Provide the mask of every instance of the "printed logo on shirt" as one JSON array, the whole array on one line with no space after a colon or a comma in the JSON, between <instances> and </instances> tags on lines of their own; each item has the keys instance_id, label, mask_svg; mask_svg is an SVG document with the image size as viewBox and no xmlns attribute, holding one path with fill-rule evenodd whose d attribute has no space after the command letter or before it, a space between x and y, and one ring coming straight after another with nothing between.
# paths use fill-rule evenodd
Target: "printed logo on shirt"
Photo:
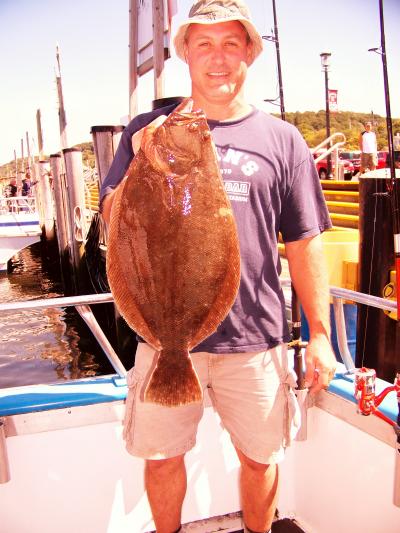
<instances>
[{"instance_id":1,"label":"printed logo on shirt","mask_svg":"<svg viewBox=\"0 0 400 533\"><path fill-rule=\"evenodd\" d=\"M259 170L259 165L252 159L250 154L225 146L223 147L217 146L217 158L220 164L220 168L222 176L224 179L225 188L230 201L247 202L249 197L251 183L247 181L227 180L224 178L230 177L239 177L243 176L249 178Z\"/></svg>"},{"instance_id":2,"label":"printed logo on shirt","mask_svg":"<svg viewBox=\"0 0 400 533\"><path fill-rule=\"evenodd\" d=\"M248 200L250 189L250 183L248 182L228 181L224 181L225 190L230 200L245 202L249 201Z\"/></svg>"}]
</instances>

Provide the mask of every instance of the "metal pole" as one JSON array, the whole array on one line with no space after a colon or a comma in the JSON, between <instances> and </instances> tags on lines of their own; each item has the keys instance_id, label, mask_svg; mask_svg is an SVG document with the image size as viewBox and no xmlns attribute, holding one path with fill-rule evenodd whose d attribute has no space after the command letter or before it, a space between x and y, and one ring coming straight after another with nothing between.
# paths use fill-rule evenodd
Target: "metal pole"
<instances>
[{"instance_id":1,"label":"metal pole","mask_svg":"<svg viewBox=\"0 0 400 533\"><path fill-rule=\"evenodd\" d=\"M154 98L157 99L164 97L164 4L163 0L152 0L153 28L153 53L154 75Z\"/></svg>"},{"instance_id":2,"label":"metal pole","mask_svg":"<svg viewBox=\"0 0 400 533\"><path fill-rule=\"evenodd\" d=\"M274 27L275 45L276 49L277 65L278 75L279 91L279 95L281 115L282 120L286 120L285 115L284 97L283 88L283 84L281 68L279 41L278 29L276 9L275 0L272 0L273 5Z\"/></svg>"},{"instance_id":3,"label":"metal pole","mask_svg":"<svg viewBox=\"0 0 400 533\"><path fill-rule=\"evenodd\" d=\"M390 168L390 181L389 194L391 203L393 222L394 246L395 264L397 284L397 309L398 317L400 317L400 214L399 197L400 195L398 190L399 186L399 179L396 179L392 124L387 66L387 60L384 25L383 0L380 0L379 4L380 12L381 46L381 52L383 71L386 111L386 116L387 134Z\"/></svg>"},{"instance_id":4,"label":"metal pole","mask_svg":"<svg viewBox=\"0 0 400 533\"><path fill-rule=\"evenodd\" d=\"M136 116L138 107L137 98L137 88L138 82L137 65L138 43L138 29L137 25L138 21L138 9L137 0L130 0L129 7L129 115L131 120Z\"/></svg>"},{"instance_id":5,"label":"metal pole","mask_svg":"<svg viewBox=\"0 0 400 533\"><path fill-rule=\"evenodd\" d=\"M328 71L328 67L324 67L325 81L325 92L326 114L326 135L328 139L331 135L330 130L330 121L329 98L329 84ZM330 179L332 175L332 167L331 154L328 154L327 159L327 165L328 179Z\"/></svg>"},{"instance_id":6,"label":"metal pole","mask_svg":"<svg viewBox=\"0 0 400 533\"><path fill-rule=\"evenodd\" d=\"M30 177L31 171L31 158L30 149L29 134L30 133L26 132L26 137L27 155L27 161L26 172L30 175L26 177Z\"/></svg>"}]
</instances>

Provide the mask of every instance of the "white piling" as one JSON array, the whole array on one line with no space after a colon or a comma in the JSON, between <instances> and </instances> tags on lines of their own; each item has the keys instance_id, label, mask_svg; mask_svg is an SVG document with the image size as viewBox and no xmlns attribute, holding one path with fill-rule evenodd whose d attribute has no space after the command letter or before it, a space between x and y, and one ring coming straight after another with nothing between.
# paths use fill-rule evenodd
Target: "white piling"
<instances>
[{"instance_id":1,"label":"white piling","mask_svg":"<svg viewBox=\"0 0 400 533\"><path fill-rule=\"evenodd\" d=\"M84 185L82 155L82 151L77 148L68 148L63 150L67 193L67 220L68 234L71 236L69 245L70 249L70 255L72 262L72 267L74 271L76 280L81 257L81 244L86 235L86 215Z\"/></svg>"},{"instance_id":2,"label":"white piling","mask_svg":"<svg viewBox=\"0 0 400 533\"><path fill-rule=\"evenodd\" d=\"M53 240L55 236L54 219L53 198L50 180L50 170L48 161L41 160L38 165L38 176L39 198L40 208L39 212L40 216L40 224L42 229L42 233L45 237L47 241Z\"/></svg>"},{"instance_id":3,"label":"white piling","mask_svg":"<svg viewBox=\"0 0 400 533\"><path fill-rule=\"evenodd\" d=\"M50 155L50 164L53 181L55 205L56 219L56 224L58 247L60 258L61 260L68 251L68 244L69 240L68 236L67 219L66 213L67 211L66 190L65 181L65 174L63 170L62 159L60 153Z\"/></svg>"}]
</instances>

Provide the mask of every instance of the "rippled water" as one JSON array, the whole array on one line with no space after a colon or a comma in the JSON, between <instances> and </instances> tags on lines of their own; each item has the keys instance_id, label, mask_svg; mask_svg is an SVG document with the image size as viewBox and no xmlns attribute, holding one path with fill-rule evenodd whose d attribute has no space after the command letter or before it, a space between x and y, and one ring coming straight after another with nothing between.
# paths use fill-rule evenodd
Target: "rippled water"
<instances>
[{"instance_id":1,"label":"rippled water","mask_svg":"<svg viewBox=\"0 0 400 533\"><path fill-rule=\"evenodd\" d=\"M13 311L0 314L0 388L68 380L107 373L111 370L97 344L80 318L72 308L52 308L35 310ZM64 296L56 262L41 259L41 244L37 243L19 253L13 260L11 273L0 275L0 303Z\"/></svg>"}]
</instances>

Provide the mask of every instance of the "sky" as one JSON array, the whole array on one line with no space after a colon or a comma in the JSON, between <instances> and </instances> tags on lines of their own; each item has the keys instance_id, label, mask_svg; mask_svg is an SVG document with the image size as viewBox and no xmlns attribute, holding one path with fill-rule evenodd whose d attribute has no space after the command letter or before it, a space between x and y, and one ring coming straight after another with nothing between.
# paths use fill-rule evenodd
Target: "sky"
<instances>
[{"instance_id":1,"label":"sky","mask_svg":"<svg viewBox=\"0 0 400 533\"><path fill-rule=\"evenodd\" d=\"M0 164L6 163L21 155L21 139L25 140L27 131L33 155L38 153L36 110L41 109L44 153L51 154L60 150L57 89L55 80L56 44L60 50L64 102L66 111L69 146L91 140L90 127L101 125L118 125L129 113L129 0L0 0ZM338 110L386 115L382 63L381 56L367 49L380 46L379 0L301 0L276 0L276 4L285 107L288 112L325 110L325 88L320 56L320 52L332 52L329 75L329 88L338 90ZM275 44L264 40L264 51L249 69L246 92L248 101L272 113L279 113L279 108L263 100L278 97L278 85ZM392 118L400 118L400 0L384 0L386 46ZM166 61L164 70L165 96L189 95L190 89L187 67L171 50L172 57ZM262 35L271 35L274 24L271 0L247 0L256 26ZM138 94L139 112L149 111L154 97L153 76L152 71L139 79ZM173 21L172 30L188 13L192 0L177 0L178 12Z\"/></svg>"}]
</instances>

